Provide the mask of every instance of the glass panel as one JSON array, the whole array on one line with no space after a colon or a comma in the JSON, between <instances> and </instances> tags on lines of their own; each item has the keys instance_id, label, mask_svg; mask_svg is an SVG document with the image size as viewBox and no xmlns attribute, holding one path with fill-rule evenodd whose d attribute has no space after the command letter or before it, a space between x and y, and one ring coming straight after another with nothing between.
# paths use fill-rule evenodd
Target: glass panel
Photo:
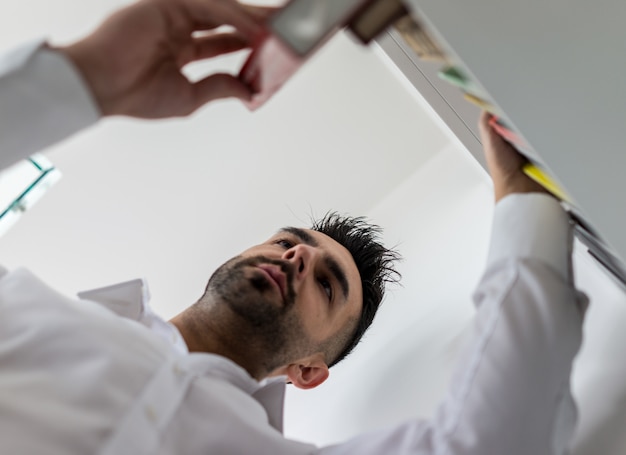
<instances>
[{"instance_id":1,"label":"glass panel","mask_svg":"<svg viewBox=\"0 0 626 455\"><path fill-rule=\"evenodd\" d=\"M0 237L18 220L22 213L31 207L41 198L50 187L60 179L61 174L48 159L41 155L36 154L27 159L17 163L13 166L0 172Z\"/></svg>"}]
</instances>

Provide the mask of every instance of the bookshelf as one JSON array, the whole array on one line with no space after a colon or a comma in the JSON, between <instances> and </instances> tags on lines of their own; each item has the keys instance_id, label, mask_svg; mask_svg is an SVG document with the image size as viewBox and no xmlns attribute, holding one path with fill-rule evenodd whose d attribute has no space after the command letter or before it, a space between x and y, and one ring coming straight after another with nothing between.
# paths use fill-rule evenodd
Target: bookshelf
<instances>
[{"instance_id":1,"label":"bookshelf","mask_svg":"<svg viewBox=\"0 0 626 455\"><path fill-rule=\"evenodd\" d=\"M377 42L478 161L484 165L477 127L480 108L468 101L463 89L441 78L438 73L447 66L459 68L483 100L491 104L507 126L527 144L522 151L560 186L569 195L570 203L563 203L572 216L578 238L586 245L590 252L621 285L626 285L626 208L622 202L626 195L626 110L626 30L623 26L626 15L626 2L602 0L592 3L575 0L546 2L537 0L499 2L486 0L405 0L412 14L444 52L446 62L425 60L418 57L396 30L391 29Z\"/></svg>"}]
</instances>

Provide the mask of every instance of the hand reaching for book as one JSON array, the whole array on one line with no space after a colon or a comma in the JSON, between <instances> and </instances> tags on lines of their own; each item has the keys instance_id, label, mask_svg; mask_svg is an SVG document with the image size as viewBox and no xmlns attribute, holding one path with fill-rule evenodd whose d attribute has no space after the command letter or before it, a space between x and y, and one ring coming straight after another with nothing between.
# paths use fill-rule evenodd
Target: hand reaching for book
<instances>
[{"instance_id":1,"label":"hand reaching for book","mask_svg":"<svg viewBox=\"0 0 626 455\"><path fill-rule=\"evenodd\" d=\"M550 194L550 193L524 173L522 169L527 160L509 143L502 138L489 124L491 116L488 112L483 112L479 122L480 133L488 168L494 183L495 202L497 202L508 194L517 193L540 192Z\"/></svg>"}]
</instances>

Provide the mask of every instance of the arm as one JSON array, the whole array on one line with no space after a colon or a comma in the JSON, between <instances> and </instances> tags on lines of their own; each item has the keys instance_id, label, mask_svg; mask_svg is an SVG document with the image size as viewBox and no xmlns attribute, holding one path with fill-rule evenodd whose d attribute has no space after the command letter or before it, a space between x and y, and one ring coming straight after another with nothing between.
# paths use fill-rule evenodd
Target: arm
<instances>
[{"instance_id":1,"label":"arm","mask_svg":"<svg viewBox=\"0 0 626 455\"><path fill-rule=\"evenodd\" d=\"M558 202L520 171L524 161L514 150L490 129L484 117L481 123L484 146L493 179L497 204L494 213L493 230L486 271L474 296L477 309L473 338L457 367L445 399L430 422L410 422L394 429L361 436L345 444L321 450L325 454L443 454L470 455L499 454L516 455L565 453L576 422L575 408L569 389L569 379L573 360L581 344L583 311L586 299L574 289L570 260L571 234L568 218Z\"/></svg>"},{"instance_id":2,"label":"arm","mask_svg":"<svg viewBox=\"0 0 626 455\"><path fill-rule=\"evenodd\" d=\"M572 434L576 415L569 389L572 362L581 344L583 297L575 291L571 277L570 252L571 236L567 217L556 200L541 194L513 194L499 200L494 216L493 233L487 268L474 297L477 309L473 340L455 374L449 394L430 425L434 447L446 447L452 453L563 454ZM524 223L527 227L520 229L520 223Z\"/></svg>"},{"instance_id":3,"label":"arm","mask_svg":"<svg viewBox=\"0 0 626 455\"><path fill-rule=\"evenodd\" d=\"M95 123L100 118L100 113L93 98L83 83L80 75L62 54L48 49L43 42L34 42L23 46L0 58L0 170L50 145L60 141L74 133Z\"/></svg>"},{"instance_id":4,"label":"arm","mask_svg":"<svg viewBox=\"0 0 626 455\"><path fill-rule=\"evenodd\" d=\"M94 123L102 116L123 115L141 118L162 118L187 115L212 100L230 97L249 100L250 90L230 74L214 74L192 84L180 71L189 63L239 50L248 46L261 31L261 24L271 9L245 6L231 0L142 0L113 14L91 35L70 46L52 49L43 43L34 43L5 56L0 61L0 107L2 114L0 125L0 167L5 167ZM213 31L223 25L231 25L235 31Z\"/></svg>"}]
</instances>

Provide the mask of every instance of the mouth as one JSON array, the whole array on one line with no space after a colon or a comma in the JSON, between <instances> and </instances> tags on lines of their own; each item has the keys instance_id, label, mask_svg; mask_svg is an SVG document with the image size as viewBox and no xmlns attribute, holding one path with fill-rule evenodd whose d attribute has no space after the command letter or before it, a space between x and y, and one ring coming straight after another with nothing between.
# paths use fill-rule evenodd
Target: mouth
<instances>
[{"instance_id":1,"label":"mouth","mask_svg":"<svg viewBox=\"0 0 626 455\"><path fill-rule=\"evenodd\" d=\"M259 264L257 267L265 273L277 289L280 294L284 303L286 294L286 276L279 266L268 264Z\"/></svg>"}]
</instances>

